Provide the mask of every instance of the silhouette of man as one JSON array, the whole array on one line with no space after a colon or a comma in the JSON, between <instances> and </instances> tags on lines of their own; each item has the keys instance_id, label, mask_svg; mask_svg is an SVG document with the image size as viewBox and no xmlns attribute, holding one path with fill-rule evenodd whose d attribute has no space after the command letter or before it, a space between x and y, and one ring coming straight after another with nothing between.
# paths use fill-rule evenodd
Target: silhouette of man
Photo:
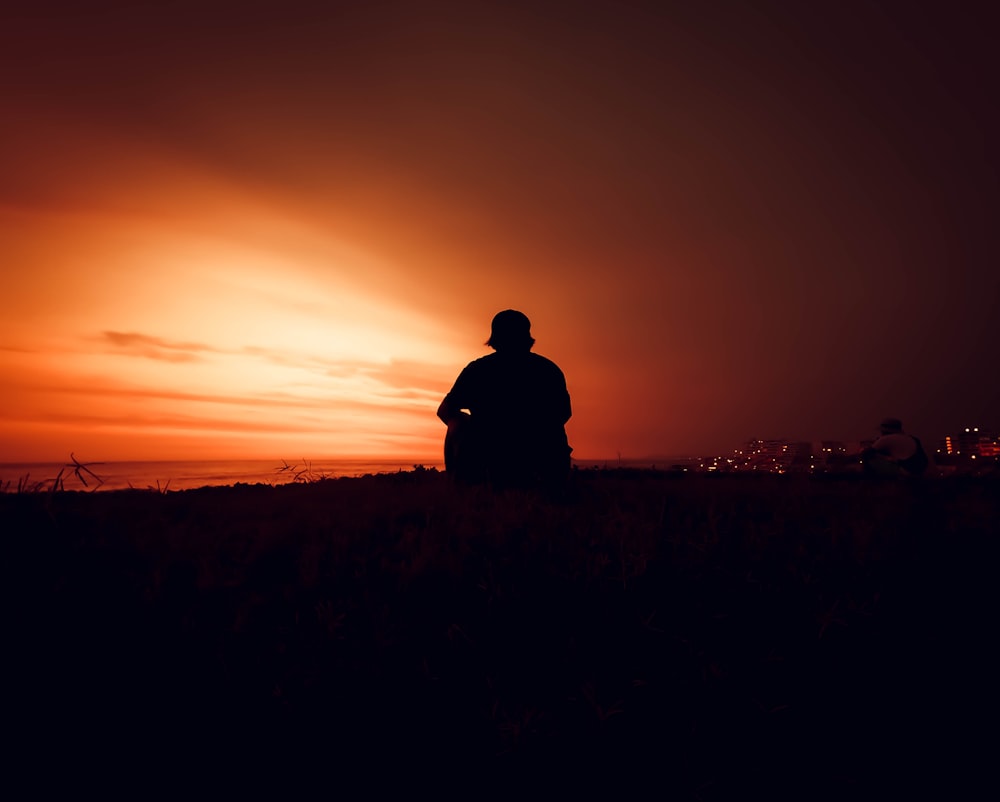
<instances>
[{"instance_id":1,"label":"silhouette of man","mask_svg":"<svg viewBox=\"0 0 1000 802\"><path fill-rule=\"evenodd\" d=\"M449 427L445 442L446 470L463 483L488 482L498 487L561 483L568 475L570 451L564 426L571 416L570 398L563 373L554 362L530 351L535 341L530 332L530 321L522 312L510 309L497 313L492 321L490 338L485 342L496 352L475 360L465 367L440 405L437 414Z\"/></svg>"},{"instance_id":2,"label":"silhouette of man","mask_svg":"<svg viewBox=\"0 0 1000 802\"><path fill-rule=\"evenodd\" d=\"M887 476L921 476L927 471L930 461L919 439L903 431L902 421L895 418L885 418L880 424L880 437L875 440L870 447L862 451L862 458L866 472L874 475Z\"/></svg>"}]
</instances>

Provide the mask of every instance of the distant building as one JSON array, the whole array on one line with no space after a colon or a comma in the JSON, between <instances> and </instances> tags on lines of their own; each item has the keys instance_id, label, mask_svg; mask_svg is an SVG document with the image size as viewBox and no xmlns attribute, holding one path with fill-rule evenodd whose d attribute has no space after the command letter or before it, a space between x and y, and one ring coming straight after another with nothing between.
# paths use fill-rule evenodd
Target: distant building
<instances>
[{"instance_id":1,"label":"distant building","mask_svg":"<svg viewBox=\"0 0 1000 802\"><path fill-rule=\"evenodd\" d=\"M758 439L748 441L734 452L733 469L763 472L784 473L791 470L809 471L813 464L812 444L808 442L799 442L781 439Z\"/></svg>"},{"instance_id":2,"label":"distant building","mask_svg":"<svg viewBox=\"0 0 1000 802\"><path fill-rule=\"evenodd\" d=\"M964 431L960 429L956 434L949 435L944 439L942 453L954 456L962 456L970 458L1000 457L1000 438L995 431L980 427L965 427Z\"/></svg>"},{"instance_id":3,"label":"distant building","mask_svg":"<svg viewBox=\"0 0 1000 802\"><path fill-rule=\"evenodd\" d=\"M811 459L813 470L822 471L839 471L844 469L848 462L849 447L845 442L838 440L821 440L813 444Z\"/></svg>"}]
</instances>

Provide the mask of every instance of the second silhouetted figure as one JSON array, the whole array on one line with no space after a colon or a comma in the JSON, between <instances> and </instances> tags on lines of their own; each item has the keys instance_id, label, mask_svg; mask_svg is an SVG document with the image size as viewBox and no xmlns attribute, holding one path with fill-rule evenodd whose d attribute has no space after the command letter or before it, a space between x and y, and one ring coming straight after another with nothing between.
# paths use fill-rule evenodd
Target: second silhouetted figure
<instances>
[{"instance_id":1,"label":"second silhouetted figure","mask_svg":"<svg viewBox=\"0 0 1000 802\"><path fill-rule=\"evenodd\" d=\"M448 426L445 444L446 470L462 482L487 481L498 487L558 484L566 478L570 463L565 424L571 416L570 398L563 373L554 362L530 351L535 341L530 334L530 321L522 312L506 309L493 318L490 337L486 344L496 351L468 364L440 405L437 414Z\"/></svg>"}]
</instances>

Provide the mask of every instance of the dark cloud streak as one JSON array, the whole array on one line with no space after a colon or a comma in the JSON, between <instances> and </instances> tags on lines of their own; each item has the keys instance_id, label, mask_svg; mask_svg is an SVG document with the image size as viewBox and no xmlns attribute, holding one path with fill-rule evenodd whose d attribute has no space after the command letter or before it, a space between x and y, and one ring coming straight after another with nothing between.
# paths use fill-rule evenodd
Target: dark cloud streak
<instances>
[{"instance_id":1,"label":"dark cloud streak","mask_svg":"<svg viewBox=\"0 0 1000 802\"><path fill-rule=\"evenodd\" d=\"M132 332L103 331L101 336L116 349L115 353L176 363L198 361L202 353L218 352L218 350L200 343L174 342L158 337Z\"/></svg>"}]
</instances>

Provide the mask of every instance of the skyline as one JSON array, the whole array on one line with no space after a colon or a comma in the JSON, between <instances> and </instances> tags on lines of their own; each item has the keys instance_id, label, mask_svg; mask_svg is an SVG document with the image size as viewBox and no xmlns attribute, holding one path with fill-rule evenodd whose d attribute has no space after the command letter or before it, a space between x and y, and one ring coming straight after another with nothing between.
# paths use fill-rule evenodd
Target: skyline
<instances>
[{"instance_id":1,"label":"skyline","mask_svg":"<svg viewBox=\"0 0 1000 802\"><path fill-rule=\"evenodd\" d=\"M848 439L770 437L745 437L731 447L717 451L628 455L618 454L595 458L571 455L571 461L583 464L611 464L617 461L628 465L653 464L674 459L704 459L723 458L744 452L749 447L767 445L807 446L814 455L827 451L834 446L845 455L855 455L866 445L877 439L878 434L867 434ZM304 455L294 459L268 457L209 459L113 460L109 462L174 462L178 463L275 462L274 470L278 472L299 470L312 471L316 465L359 465L373 470L376 466L396 465L403 469L407 468L409 457L388 454L374 457L322 457L314 459ZM928 452L946 456L957 456L978 453L979 446L969 448L969 433L982 431L981 448L997 449L997 436L991 427L954 427L942 437L936 439L920 438ZM79 465L87 466L105 464L110 461L82 459L71 453L68 458L60 458L0 462L8 467L17 467L27 465L62 465L69 468ZM413 464L412 468L444 465L443 453ZM964 448L958 446L960 442L966 443Z\"/></svg>"},{"instance_id":2,"label":"skyline","mask_svg":"<svg viewBox=\"0 0 1000 802\"><path fill-rule=\"evenodd\" d=\"M724 453L749 438L864 440L890 414L931 445L960 425L996 425L1000 399L994 324L999 312L996 66L982 5L935 17L850 3L827 13L783 4L662 10L656 3L495 5L478 3L176 4L160 11L111 2L81 9L69 3L3 12L0 154L0 393L0 462L64 460L71 450L90 459L409 457L436 461L445 435L434 411L463 366L483 353L493 313L515 307L531 317L537 352L554 360L565 372L575 412L566 429L578 460Z\"/></svg>"}]
</instances>

